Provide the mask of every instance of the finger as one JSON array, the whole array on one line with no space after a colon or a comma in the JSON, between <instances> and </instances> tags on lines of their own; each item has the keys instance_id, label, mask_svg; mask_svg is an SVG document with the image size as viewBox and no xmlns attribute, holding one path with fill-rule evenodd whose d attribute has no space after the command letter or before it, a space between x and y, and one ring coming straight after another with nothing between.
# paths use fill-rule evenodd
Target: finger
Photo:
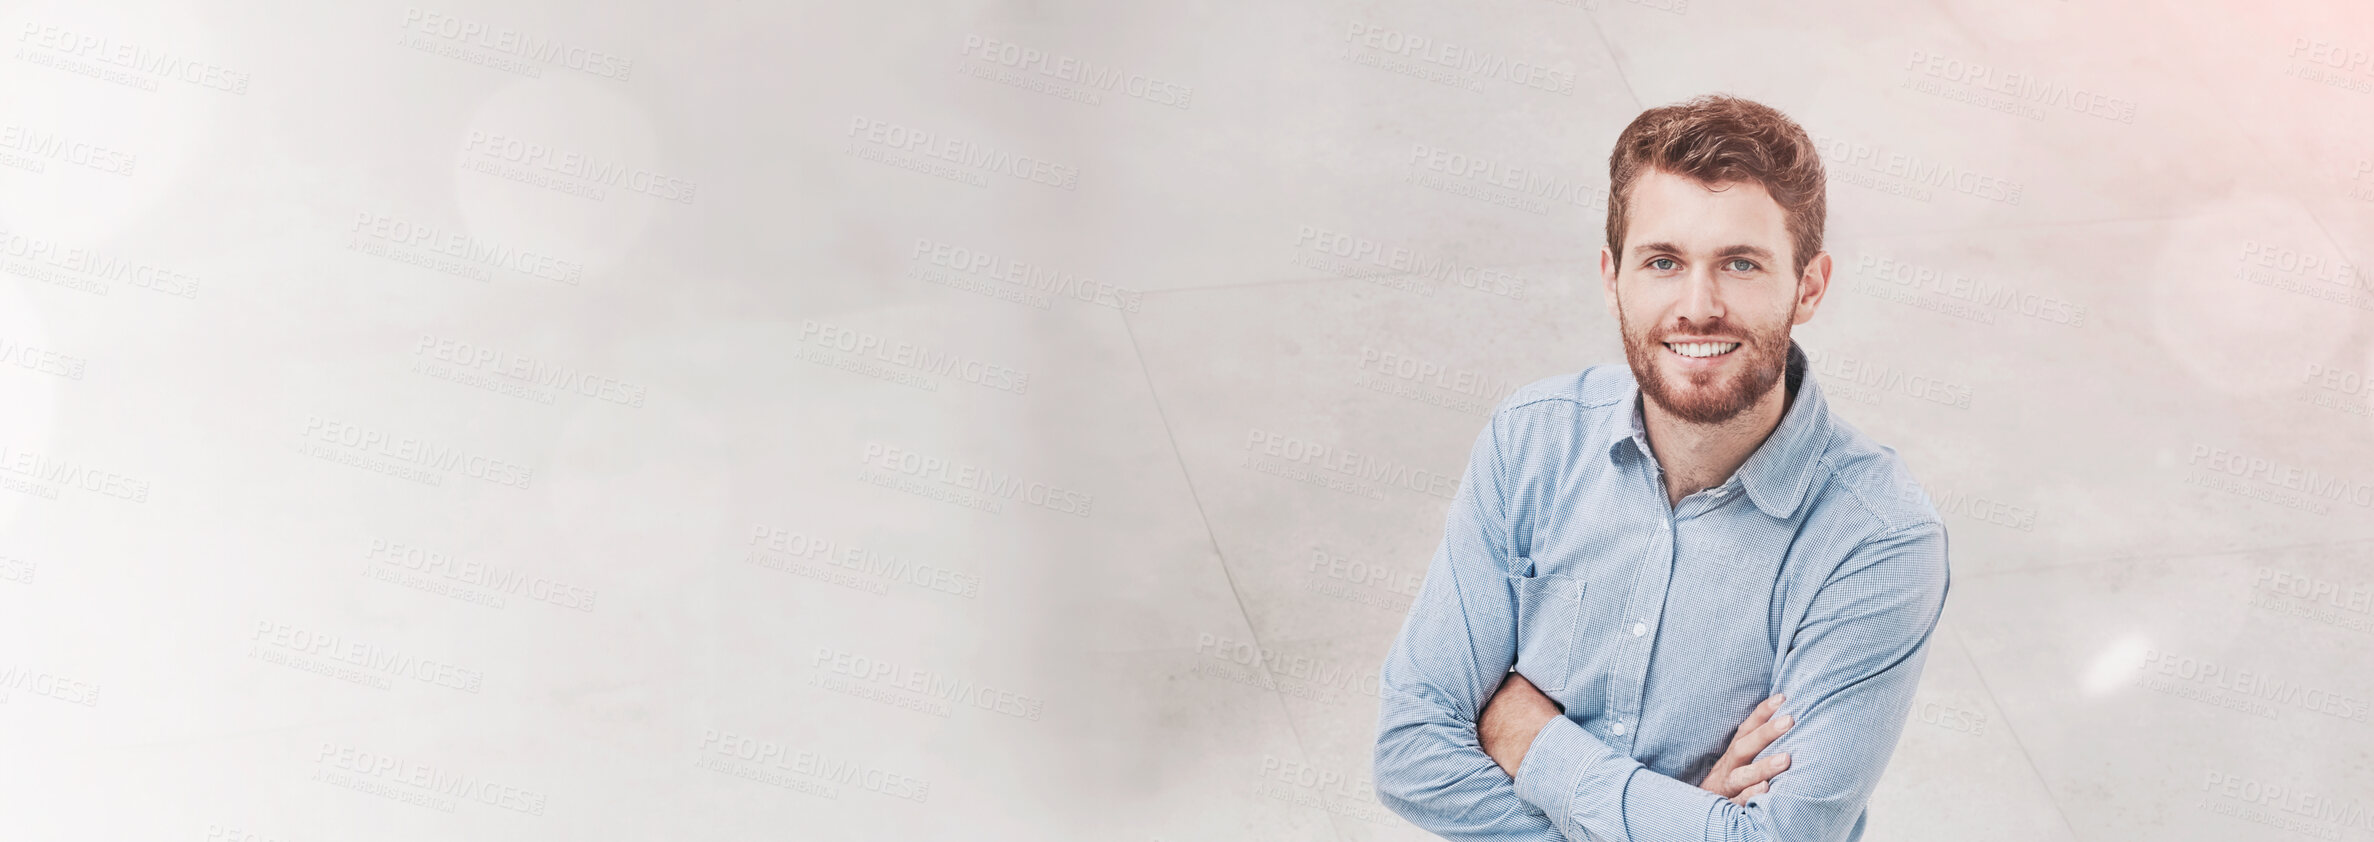
<instances>
[{"instance_id":1,"label":"finger","mask_svg":"<svg viewBox=\"0 0 2374 842\"><path fill-rule=\"evenodd\" d=\"M1760 771L1752 764L1736 767L1728 773L1726 777L1724 791L1735 794L1740 792L1749 787L1761 782Z\"/></svg>"},{"instance_id":2,"label":"finger","mask_svg":"<svg viewBox=\"0 0 2374 842\"><path fill-rule=\"evenodd\" d=\"M1751 786L1768 780L1790 767L1791 758L1787 753L1781 753L1774 756L1741 766L1731 771L1726 780L1728 790L1743 790Z\"/></svg>"},{"instance_id":3,"label":"finger","mask_svg":"<svg viewBox=\"0 0 2374 842\"><path fill-rule=\"evenodd\" d=\"M1744 764L1748 759L1760 754L1782 735L1793 727L1794 719L1790 715L1781 714L1774 717L1760 727L1735 739L1729 753Z\"/></svg>"},{"instance_id":4,"label":"finger","mask_svg":"<svg viewBox=\"0 0 2374 842\"><path fill-rule=\"evenodd\" d=\"M1768 783L1760 782L1752 786L1744 789L1731 799L1736 804L1745 806L1747 801L1756 795L1766 792L1769 788Z\"/></svg>"},{"instance_id":5,"label":"finger","mask_svg":"<svg viewBox=\"0 0 2374 842\"><path fill-rule=\"evenodd\" d=\"M1765 724L1778 709L1784 696L1776 694L1765 700L1757 706L1735 732L1735 734L1744 736Z\"/></svg>"},{"instance_id":6,"label":"finger","mask_svg":"<svg viewBox=\"0 0 2374 842\"><path fill-rule=\"evenodd\" d=\"M1721 762L1733 767L1747 767L1775 741L1793 725L1793 720L1784 715L1755 731L1737 738L1727 750Z\"/></svg>"}]
</instances>

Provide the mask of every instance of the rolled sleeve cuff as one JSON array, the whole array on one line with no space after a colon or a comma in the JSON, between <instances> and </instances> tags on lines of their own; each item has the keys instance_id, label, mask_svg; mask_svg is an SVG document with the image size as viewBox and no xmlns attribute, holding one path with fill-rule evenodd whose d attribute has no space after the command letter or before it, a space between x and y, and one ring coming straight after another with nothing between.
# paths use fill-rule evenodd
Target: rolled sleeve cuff
<instances>
[{"instance_id":1,"label":"rolled sleeve cuff","mask_svg":"<svg viewBox=\"0 0 2374 842\"><path fill-rule=\"evenodd\" d=\"M1519 765L1514 787L1520 798L1545 813L1568 839L1629 839L1633 828L1626 825L1628 812L1634 827L1656 826L1663 834L1645 838L1703 838L1709 812L1718 798L1713 794L1653 773L1647 776L1662 781L1642 781L1643 786L1632 787L1635 772L1645 769L1637 761L1616 752L1572 720L1560 715L1544 725Z\"/></svg>"}]
</instances>

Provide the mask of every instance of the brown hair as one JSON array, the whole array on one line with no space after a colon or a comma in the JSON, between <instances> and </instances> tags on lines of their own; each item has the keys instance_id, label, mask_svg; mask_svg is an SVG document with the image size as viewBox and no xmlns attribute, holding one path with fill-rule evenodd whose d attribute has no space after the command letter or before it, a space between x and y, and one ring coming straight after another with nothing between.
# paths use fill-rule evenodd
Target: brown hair
<instances>
[{"instance_id":1,"label":"brown hair","mask_svg":"<svg viewBox=\"0 0 2374 842\"><path fill-rule=\"evenodd\" d=\"M1712 94L1642 112L1621 133L1609 158L1610 188L1606 228L1609 248L1621 258L1632 184L1645 168L1665 170L1708 185L1743 181L1761 184L1783 209L1794 255L1795 277L1801 277L1811 258L1821 250L1826 213L1825 172L1813 141L1797 123L1770 106L1723 94Z\"/></svg>"}]
</instances>

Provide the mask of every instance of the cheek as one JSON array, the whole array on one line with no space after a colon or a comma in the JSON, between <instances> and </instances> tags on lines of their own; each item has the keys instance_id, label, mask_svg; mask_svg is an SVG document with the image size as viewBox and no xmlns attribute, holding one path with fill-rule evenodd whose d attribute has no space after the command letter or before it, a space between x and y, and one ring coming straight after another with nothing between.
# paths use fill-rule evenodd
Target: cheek
<instances>
[{"instance_id":1,"label":"cheek","mask_svg":"<svg viewBox=\"0 0 2374 842\"><path fill-rule=\"evenodd\" d=\"M1622 291L1617 300L1623 317L1637 328L1645 330L1658 324L1671 312L1674 302L1670 295L1633 288Z\"/></svg>"}]
</instances>

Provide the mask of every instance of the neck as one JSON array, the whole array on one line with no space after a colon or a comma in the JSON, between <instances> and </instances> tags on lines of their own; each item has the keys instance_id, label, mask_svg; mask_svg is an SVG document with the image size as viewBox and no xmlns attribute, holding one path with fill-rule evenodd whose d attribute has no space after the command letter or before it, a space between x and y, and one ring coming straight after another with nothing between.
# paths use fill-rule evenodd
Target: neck
<instances>
[{"instance_id":1,"label":"neck","mask_svg":"<svg viewBox=\"0 0 2374 842\"><path fill-rule=\"evenodd\" d=\"M1670 505L1676 505L1683 497L1725 482L1775 430L1794 397L1784 378L1747 408L1728 420L1711 424L1696 424L1671 415L1655 400L1643 398L1644 424L1651 448L1663 472Z\"/></svg>"}]
</instances>

